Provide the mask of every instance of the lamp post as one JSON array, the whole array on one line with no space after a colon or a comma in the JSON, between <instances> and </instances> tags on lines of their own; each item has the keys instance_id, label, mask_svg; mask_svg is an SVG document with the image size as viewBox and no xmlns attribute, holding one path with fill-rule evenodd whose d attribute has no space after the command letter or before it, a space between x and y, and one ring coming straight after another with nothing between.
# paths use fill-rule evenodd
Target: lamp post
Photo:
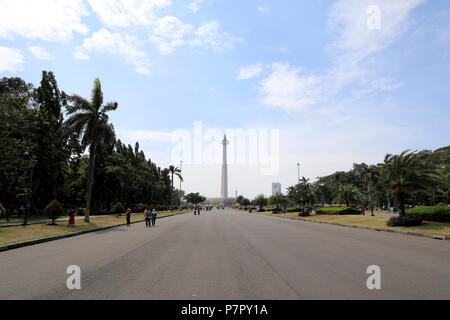
<instances>
[{"instance_id":1,"label":"lamp post","mask_svg":"<svg viewBox=\"0 0 450 320\"><path fill-rule=\"evenodd\" d=\"M298 171L298 182L300 182L300 163L297 163Z\"/></svg>"}]
</instances>

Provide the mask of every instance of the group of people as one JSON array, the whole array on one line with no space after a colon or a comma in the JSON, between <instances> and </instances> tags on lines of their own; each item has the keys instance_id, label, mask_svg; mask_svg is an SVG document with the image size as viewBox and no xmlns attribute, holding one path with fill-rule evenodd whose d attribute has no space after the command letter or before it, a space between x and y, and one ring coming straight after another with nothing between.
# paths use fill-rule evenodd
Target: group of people
<instances>
[{"instance_id":1,"label":"group of people","mask_svg":"<svg viewBox=\"0 0 450 320\"><path fill-rule=\"evenodd\" d=\"M157 217L157 212L155 209L151 210L145 209L144 214L146 225L146 227L156 226L155 225ZM130 225L131 227L131 210L129 207L126 212L126 218L128 228Z\"/></svg>"},{"instance_id":2,"label":"group of people","mask_svg":"<svg viewBox=\"0 0 450 320\"><path fill-rule=\"evenodd\" d=\"M211 206L207 206L203 208L201 206L197 205L195 206L194 207L194 215L200 215L200 211L204 210L207 211L211 211L213 207Z\"/></svg>"}]
</instances>

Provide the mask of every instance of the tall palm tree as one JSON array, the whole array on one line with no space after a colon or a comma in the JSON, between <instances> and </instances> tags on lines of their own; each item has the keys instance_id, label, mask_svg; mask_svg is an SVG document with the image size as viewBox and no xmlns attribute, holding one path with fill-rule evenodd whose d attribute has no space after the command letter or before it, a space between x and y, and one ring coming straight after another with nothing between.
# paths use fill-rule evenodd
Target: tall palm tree
<instances>
[{"instance_id":1,"label":"tall palm tree","mask_svg":"<svg viewBox=\"0 0 450 320\"><path fill-rule=\"evenodd\" d=\"M171 176L171 182L172 186L171 193L173 192L174 188L173 189L174 183L174 175L178 177L182 182L183 180L183 179L181 175L181 169L172 165L170 166L169 167L169 172ZM173 197L171 197L171 207L172 205Z\"/></svg>"},{"instance_id":2,"label":"tall palm tree","mask_svg":"<svg viewBox=\"0 0 450 320\"><path fill-rule=\"evenodd\" d=\"M439 176L435 169L429 167L417 151L411 152L407 149L398 155L387 154L385 158L384 163L381 168L381 173L384 180L397 199L399 216L405 216L405 200L407 195L420 190L425 190L432 186L437 184L439 180Z\"/></svg>"},{"instance_id":3,"label":"tall palm tree","mask_svg":"<svg viewBox=\"0 0 450 320\"><path fill-rule=\"evenodd\" d=\"M114 139L114 127L108 122L109 118L107 112L116 110L118 106L116 102L111 102L103 105L103 95L99 79L95 79L90 101L78 95L74 95L70 97L72 104L66 107L67 114L71 116L67 119L66 124L67 130L75 133L77 138L81 139L81 143L84 151L89 145L89 162L87 184L87 199L86 207L85 222L89 222L89 218L91 206L91 197L94 172L96 148L104 143L105 141Z\"/></svg>"}]
</instances>

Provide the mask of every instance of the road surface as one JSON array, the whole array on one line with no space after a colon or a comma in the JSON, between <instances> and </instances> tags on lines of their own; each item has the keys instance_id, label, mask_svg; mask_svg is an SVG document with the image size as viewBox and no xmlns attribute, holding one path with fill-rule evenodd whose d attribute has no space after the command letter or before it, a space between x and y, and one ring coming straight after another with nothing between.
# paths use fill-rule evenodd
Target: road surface
<instances>
[{"instance_id":1,"label":"road surface","mask_svg":"<svg viewBox=\"0 0 450 320\"><path fill-rule=\"evenodd\" d=\"M0 299L232 299L450 299L450 242L418 237L307 222L262 215L215 209L195 216L191 213L158 220L155 228L146 228L144 223L140 223L55 241L17 249L0 253L1 276L0 281ZM69 290L66 286L66 267L77 264L81 269L81 290ZM368 290L366 284L368 276L366 272L368 265L378 265L381 269L381 290Z\"/></svg>"}]
</instances>

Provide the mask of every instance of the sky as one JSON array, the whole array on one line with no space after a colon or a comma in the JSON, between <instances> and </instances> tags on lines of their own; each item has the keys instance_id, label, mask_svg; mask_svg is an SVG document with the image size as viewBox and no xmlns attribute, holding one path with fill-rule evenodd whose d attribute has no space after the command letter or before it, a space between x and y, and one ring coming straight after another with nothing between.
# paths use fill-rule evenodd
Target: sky
<instances>
[{"instance_id":1,"label":"sky","mask_svg":"<svg viewBox=\"0 0 450 320\"><path fill-rule=\"evenodd\" d=\"M283 190L297 181L298 173L312 180L339 170L349 170L354 163L382 163L385 153L399 153L406 149L436 149L450 144L450 2L446 0L272 0L65 0L0 0L0 77L18 76L38 86L42 70L54 71L60 89L70 94L76 93L89 98L95 77L100 79L105 101L116 101L120 107L109 115L118 139L132 146L137 141L147 157L162 167L182 164L183 190L213 197L220 196L222 134L227 133L229 195L237 193L252 198L261 193L270 195L272 182L280 182Z\"/></svg>"}]
</instances>

